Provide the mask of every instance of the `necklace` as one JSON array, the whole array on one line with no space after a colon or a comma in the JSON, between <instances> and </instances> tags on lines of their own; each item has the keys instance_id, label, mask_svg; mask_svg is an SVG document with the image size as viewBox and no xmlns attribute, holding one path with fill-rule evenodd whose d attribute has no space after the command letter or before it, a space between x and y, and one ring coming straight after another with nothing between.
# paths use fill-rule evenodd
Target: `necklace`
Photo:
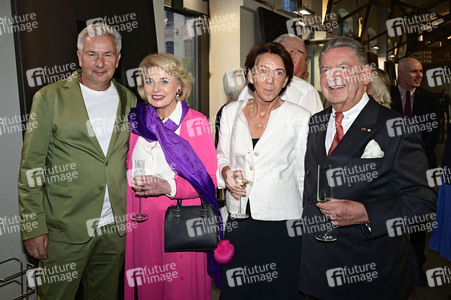
<instances>
[{"instance_id":1,"label":"necklace","mask_svg":"<svg viewBox=\"0 0 451 300\"><path fill-rule=\"evenodd\" d=\"M255 120L255 118L253 114L253 107L254 101L252 98L251 103L250 109L250 113L252 120L259 126L257 127L261 127L266 128L266 125L263 125L259 123Z\"/></svg>"}]
</instances>

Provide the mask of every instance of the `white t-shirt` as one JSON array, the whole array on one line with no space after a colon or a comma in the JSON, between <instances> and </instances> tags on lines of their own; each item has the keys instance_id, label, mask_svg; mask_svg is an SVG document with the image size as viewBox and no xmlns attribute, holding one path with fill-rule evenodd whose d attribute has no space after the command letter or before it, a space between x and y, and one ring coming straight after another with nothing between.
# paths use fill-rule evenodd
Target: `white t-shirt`
<instances>
[{"instance_id":1,"label":"white t-shirt","mask_svg":"<svg viewBox=\"0 0 451 300\"><path fill-rule=\"evenodd\" d=\"M107 154L113 131L119 104L119 96L113 83L106 91L100 91L92 90L80 83L81 90L88 115L92 126L92 130L88 130L88 134L96 137L105 156L108 155ZM99 228L106 225L114 222L114 217L109 197L108 186L105 186L105 192L104 201L100 218L98 225Z\"/></svg>"}]
</instances>

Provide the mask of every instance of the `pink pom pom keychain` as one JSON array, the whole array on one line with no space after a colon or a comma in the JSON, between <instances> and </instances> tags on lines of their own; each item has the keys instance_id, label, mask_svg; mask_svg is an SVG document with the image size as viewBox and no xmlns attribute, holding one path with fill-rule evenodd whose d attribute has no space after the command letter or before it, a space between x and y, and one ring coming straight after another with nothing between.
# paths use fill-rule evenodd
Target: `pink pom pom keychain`
<instances>
[{"instance_id":1,"label":"pink pom pom keychain","mask_svg":"<svg viewBox=\"0 0 451 300\"><path fill-rule=\"evenodd\" d=\"M222 240L218 243L217 247L214 251L214 257L216 261L220 264L226 264L231 261L234 255L235 251L234 245L229 242L231 241L227 240Z\"/></svg>"}]
</instances>

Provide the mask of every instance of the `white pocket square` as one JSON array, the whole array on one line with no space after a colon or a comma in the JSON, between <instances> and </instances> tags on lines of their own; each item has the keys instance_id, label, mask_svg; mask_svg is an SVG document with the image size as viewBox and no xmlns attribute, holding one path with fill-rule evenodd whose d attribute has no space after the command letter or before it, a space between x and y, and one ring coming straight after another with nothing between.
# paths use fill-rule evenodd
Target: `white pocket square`
<instances>
[{"instance_id":1,"label":"white pocket square","mask_svg":"<svg viewBox=\"0 0 451 300\"><path fill-rule=\"evenodd\" d=\"M384 153L377 142L373 139L365 146L364 152L361 158L380 158L384 157Z\"/></svg>"}]
</instances>

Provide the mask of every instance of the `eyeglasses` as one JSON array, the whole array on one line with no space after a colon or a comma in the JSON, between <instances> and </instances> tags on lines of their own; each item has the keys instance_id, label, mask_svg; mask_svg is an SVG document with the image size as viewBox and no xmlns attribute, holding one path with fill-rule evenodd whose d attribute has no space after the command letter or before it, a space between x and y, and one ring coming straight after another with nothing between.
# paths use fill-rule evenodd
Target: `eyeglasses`
<instances>
[{"instance_id":1,"label":"eyeglasses","mask_svg":"<svg viewBox=\"0 0 451 300\"><path fill-rule=\"evenodd\" d=\"M306 59L307 64L311 59L311 57L309 56L304 52L300 50L291 50L290 53L292 56L295 55L303 55L307 58Z\"/></svg>"}]
</instances>

